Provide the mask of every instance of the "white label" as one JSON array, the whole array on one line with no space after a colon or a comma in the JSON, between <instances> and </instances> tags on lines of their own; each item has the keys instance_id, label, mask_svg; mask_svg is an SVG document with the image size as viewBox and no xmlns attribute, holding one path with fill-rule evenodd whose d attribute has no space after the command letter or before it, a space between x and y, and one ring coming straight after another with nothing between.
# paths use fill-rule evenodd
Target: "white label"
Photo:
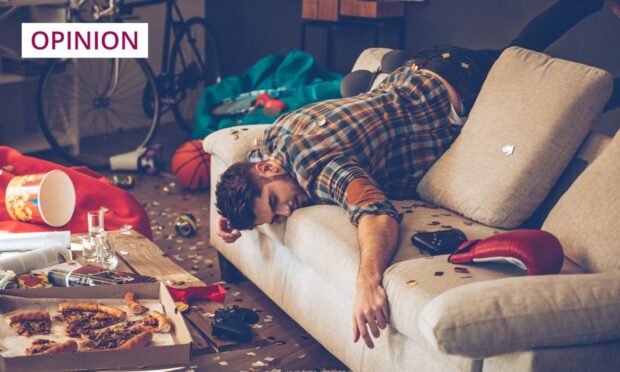
<instances>
[{"instance_id":1,"label":"white label","mask_svg":"<svg viewBox=\"0 0 620 372\"><path fill-rule=\"evenodd\" d=\"M22 23L22 58L148 58L148 23Z\"/></svg>"}]
</instances>

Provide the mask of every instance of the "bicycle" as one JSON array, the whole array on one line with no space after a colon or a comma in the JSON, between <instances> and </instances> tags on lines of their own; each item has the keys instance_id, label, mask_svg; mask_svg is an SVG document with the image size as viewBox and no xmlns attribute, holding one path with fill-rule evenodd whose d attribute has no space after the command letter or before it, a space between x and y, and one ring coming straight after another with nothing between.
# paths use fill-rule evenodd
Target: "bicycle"
<instances>
[{"instance_id":1,"label":"bicycle","mask_svg":"<svg viewBox=\"0 0 620 372\"><path fill-rule=\"evenodd\" d=\"M192 128L192 118L204 87L221 80L217 42L207 20L201 17L184 18L176 0L140 0L129 3L123 0L81 0L68 9L68 18L84 22L121 22L125 19L135 19L134 8L166 3L161 70L157 77L146 59L58 59L49 61L40 78L37 93L37 112L42 132L53 149L69 162L90 167L94 169L131 170L142 168L152 169L156 167L158 151L147 151L155 135L162 115L171 111L175 120L185 131L190 132Z\"/></svg>"}]
</instances>

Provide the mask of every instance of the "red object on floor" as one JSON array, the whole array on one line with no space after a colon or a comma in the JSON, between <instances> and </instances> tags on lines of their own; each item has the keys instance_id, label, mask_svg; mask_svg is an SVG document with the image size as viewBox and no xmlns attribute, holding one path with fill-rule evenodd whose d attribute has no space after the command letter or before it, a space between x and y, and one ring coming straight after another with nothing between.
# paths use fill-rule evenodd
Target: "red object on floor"
<instances>
[{"instance_id":1,"label":"red object on floor","mask_svg":"<svg viewBox=\"0 0 620 372\"><path fill-rule=\"evenodd\" d=\"M182 288L167 287L169 292L174 300L174 301L188 303L189 300L194 299L206 299L215 302L223 303L227 292L224 288L217 284L215 285L202 286Z\"/></svg>"},{"instance_id":2,"label":"red object on floor","mask_svg":"<svg viewBox=\"0 0 620 372\"><path fill-rule=\"evenodd\" d=\"M470 240L462 244L454 253L449 256L448 261L454 264L463 264L481 262L505 262L513 264L528 272L528 275L538 275L555 274L560 273L564 258L563 249L558 239L552 234L546 231L530 229L521 229L494 235L482 240Z\"/></svg>"},{"instance_id":3,"label":"red object on floor","mask_svg":"<svg viewBox=\"0 0 620 372\"><path fill-rule=\"evenodd\" d=\"M86 167L66 167L40 159L23 155L12 148L0 146L0 178L0 195L4 201L6 188L10 180L15 176L29 174L43 173L56 169L64 171L71 179L74 185L76 193L76 205L74 214L69 223L59 228L53 228L47 225L14 221L10 218L3 201L0 207L0 230L15 232L33 232L59 230L69 230L73 233L82 233L88 231L86 212L104 207L108 209L105 218L105 226L107 230L116 230L127 224L148 238L152 240L152 233L148 216L141 204L129 193L113 185L108 179Z\"/></svg>"}]
</instances>

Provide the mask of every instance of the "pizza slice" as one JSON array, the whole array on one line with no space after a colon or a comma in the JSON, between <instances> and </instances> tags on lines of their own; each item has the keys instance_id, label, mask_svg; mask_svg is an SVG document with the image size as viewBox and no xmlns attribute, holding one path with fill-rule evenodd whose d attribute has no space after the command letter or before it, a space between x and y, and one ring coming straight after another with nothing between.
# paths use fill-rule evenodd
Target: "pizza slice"
<instances>
[{"instance_id":1,"label":"pizza slice","mask_svg":"<svg viewBox=\"0 0 620 372\"><path fill-rule=\"evenodd\" d=\"M91 331L82 335L82 340L80 343L80 349L84 351L118 349L126 349L145 346L152 340L153 334L151 331L143 327L139 322L134 321L130 321L119 325L103 329Z\"/></svg>"},{"instance_id":2,"label":"pizza slice","mask_svg":"<svg viewBox=\"0 0 620 372\"><path fill-rule=\"evenodd\" d=\"M29 348L26 349L26 355L39 355L48 354L65 353L69 353L77 351L78 346L76 341L71 340L61 343L45 339L36 339Z\"/></svg>"},{"instance_id":3,"label":"pizza slice","mask_svg":"<svg viewBox=\"0 0 620 372\"><path fill-rule=\"evenodd\" d=\"M10 316L6 317L6 321L10 327L20 335L28 337L37 334L49 334L51 329L51 320L49 312L45 311L25 311L14 314Z\"/></svg>"},{"instance_id":4,"label":"pizza slice","mask_svg":"<svg viewBox=\"0 0 620 372\"><path fill-rule=\"evenodd\" d=\"M166 333L170 332L172 328L172 324L168 318L163 314L157 311L151 311L147 316L139 320L139 321L143 326L153 330L154 332L161 333Z\"/></svg>"},{"instance_id":5,"label":"pizza slice","mask_svg":"<svg viewBox=\"0 0 620 372\"><path fill-rule=\"evenodd\" d=\"M125 312L117 308L100 304L87 302L67 302L59 304L59 310L60 314L55 318L64 322L67 333L70 337L78 337L93 330L104 328L122 321L127 317Z\"/></svg>"},{"instance_id":6,"label":"pizza slice","mask_svg":"<svg viewBox=\"0 0 620 372\"><path fill-rule=\"evenodd\" d=\"M126 292L124 296L124 300L129 309L133 312L132 313L137 315L146 312L148 309L136 301L136 296L134 292L129 291L127 292Z\"/></svg>"}]
</instances>

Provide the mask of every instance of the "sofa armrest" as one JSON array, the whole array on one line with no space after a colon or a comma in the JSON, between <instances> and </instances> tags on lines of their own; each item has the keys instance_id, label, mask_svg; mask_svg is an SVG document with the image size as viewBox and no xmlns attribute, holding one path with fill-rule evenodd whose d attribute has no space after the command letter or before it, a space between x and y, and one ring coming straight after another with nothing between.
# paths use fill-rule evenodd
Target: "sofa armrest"
<instances>
[{"instance_id":1,"label":"sofa armrest","mask_svg":"<svg viewBox=\"0 0 620 372\"><path fill-rule=\"evenodd\" d=\"M475 358L484 358L516 351L536 348L588 344L620 339L620 272L611 273L517 277L474 283L451 289L436 297L425 306L419 320L420 331L435 349L444 353Z\"/></svg>"},{"instance_id":2,"label":"sofa armrest","mask_svg":"<svg viewBox=\"0 0 620 372\"><path fill-rule=\"evenodd\" d=\"M260 125L254 125L238 126L219 130L207 136L203 141L203 147L206 152L218 157L224 161L228 165L240 161L244 161L249 151L258 148L258 143L262 138L264 131L270 124L262 124Z\"/></svg>"}]
</instances>

